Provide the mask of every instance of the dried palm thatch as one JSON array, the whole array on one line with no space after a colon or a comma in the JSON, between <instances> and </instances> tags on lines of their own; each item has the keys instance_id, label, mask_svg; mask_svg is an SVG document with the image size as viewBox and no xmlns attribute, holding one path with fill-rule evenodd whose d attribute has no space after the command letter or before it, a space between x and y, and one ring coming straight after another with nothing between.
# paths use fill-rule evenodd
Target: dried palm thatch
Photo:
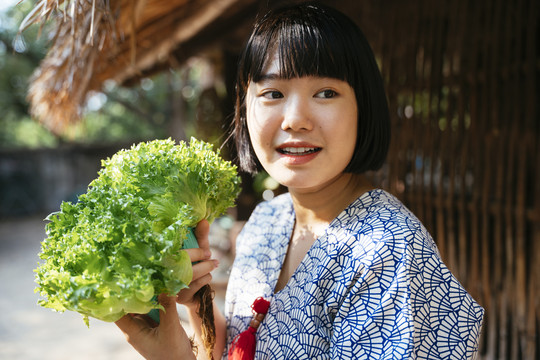
<instances>
[{"instance_id":1,"label":"dried palm thatch","mask_svg":"<svg viewBox=\"0 0 540 360\"><path fill-rule=\"evenodd\" d=\"M87 96L91 90L99 90L106 79L121 83L134 77L157 64L166 62L173 63L178 62L170 56L183 43L189 40L218 18L237 13L246 5L255 2L251 0L116 0L39 0L32 11L20 26L21 31L36 23L42 24L51 19L55 22L52 44L46 57L32 76L28 94L31 114L56 134L62 133L66 126L78 120Z\"/></svg>"},{"instance_id":2,"label":"dried palm thatch","mask_svg":"<svg viewBox=\"0 0 540 360\"><path fill-rule=\"evenodd\" d=\"M64 126L78 118L80 114L80 106L88 90L92 89L91 81L98 52L111 46L116 35L111 17L111 8L102 3L98 4L88 1L62 1L45 0L38 3L21 25L21 31L36 22L44 22L53 16L57 17L56 21L60 23L53 38L53 45L48 55L34 73L31 79L28 96L31 106L32 115L42 120L46 126L56 133L60 133Z\"/></svg>"}]
</instances>

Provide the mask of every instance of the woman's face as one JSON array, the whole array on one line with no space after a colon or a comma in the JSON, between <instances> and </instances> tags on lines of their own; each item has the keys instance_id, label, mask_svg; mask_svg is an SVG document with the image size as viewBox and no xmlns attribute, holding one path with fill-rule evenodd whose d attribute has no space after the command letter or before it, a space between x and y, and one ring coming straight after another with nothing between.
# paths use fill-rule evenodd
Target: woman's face
<instances>
[{"instance_id":1,"label":"woman's face","mask_svg":"<svg viewBox=\"0 0 540 360\"><path fill-rule=\"evenodd\" d=\"M343 175L343 171L351 160L355 147L357 135L357 106L354 90L347 82L331 78L316 77L312 76L299 78L285 79L279 77L279 61L275 56L263 73L262 79L258 83L250 82L246 97L246 106L247 124L254 151L265 170L277 181L291 190L300 191L316 191L330 184Z\"/></svg>"}]
</instances>

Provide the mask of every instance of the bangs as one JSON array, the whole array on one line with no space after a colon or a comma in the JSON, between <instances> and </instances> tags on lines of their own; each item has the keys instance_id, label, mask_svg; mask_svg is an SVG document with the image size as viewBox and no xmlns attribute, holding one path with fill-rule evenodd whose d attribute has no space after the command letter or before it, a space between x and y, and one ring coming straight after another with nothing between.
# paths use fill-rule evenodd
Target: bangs
<instances>
[{"instance_id":1,"label":"bangs","mask_svg":"<svg viewBox=\"0 0 540 360\"><path fill-rule=\"evenodd\" d=\"M330 23L320 24L307 13L299 13L292 16L287 16L270 23L263 22L264 26L257 29L250 42L250 48L247 52L243 69L245 85L251 81L257 82L261 80L265 70L271 61L277 56L279 63L279 77L287 79L298 77L311 76L328 77L346 81L352 86L354 85L350 75L353 67L351 59L352 54L344 53L344 49L349 49L351 44L345 44L344 39L337 35L341 30L336 23ZM275 54L269 57L268 54Z\"/></svg>"}]
</instances>

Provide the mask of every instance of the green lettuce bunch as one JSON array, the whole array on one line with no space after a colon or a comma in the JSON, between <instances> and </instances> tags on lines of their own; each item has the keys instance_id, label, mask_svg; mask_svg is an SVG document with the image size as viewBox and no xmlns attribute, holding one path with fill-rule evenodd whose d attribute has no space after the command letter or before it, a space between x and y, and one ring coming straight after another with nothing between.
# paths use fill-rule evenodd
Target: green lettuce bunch
<instances>
[{"instance_id":1,"label":"green lettuce bunch","mask_svg":"<svg viewBox=\"0 0 540 360\"><path fill-rule=\"evenodd\" d=\"M209 144L192 138L189 145L183 142L177 145L171 140L157 140L135 145L130 150L122 150L103 162L96 179L91 182L86 193L79 196L77 203L63 202L60 210L47 216L46 234L39 257L43 260L36 270L37 291L41 294L40 305L59 311L71 310L83 314L87 326L89 316L106 321L115 321L127 313L146 313L161 306L155 301L155 296L161 293L175 294L190 283L192 278L192 266L183 244L191 230L202 219L213 220L232 206L239 192L239 180L235 166L219 157Z\"/></svg>"}]
</instances>

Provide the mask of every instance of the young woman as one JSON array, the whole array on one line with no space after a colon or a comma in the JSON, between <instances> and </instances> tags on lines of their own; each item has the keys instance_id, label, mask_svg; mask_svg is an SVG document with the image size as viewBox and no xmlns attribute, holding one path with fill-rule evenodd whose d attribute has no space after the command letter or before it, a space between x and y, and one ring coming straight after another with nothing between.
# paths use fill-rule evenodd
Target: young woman
<instances>
[{"instance_id":1,"label":"young woman","mask_svg":"<svg viewBox=\"0 0 540 360\"><path fill-rule=\"evenodd\" d=\"M477 350L483 310L467 293L442 262L433 240L419 220L394 196L372 186L363 174L370 170L377 170L384 163L390 140L390 122L382 80L371 49L358 27L342 13L320 5L305 3L271 12L257 22L239 63L235 125L234 131L241 169L252 173L264 168L273 178L288 188L288 193L259 205L238 237L237 248L226 296L225 318L215 309L217 340L214 358L225 357L234 338L248 327L253 317L251 305L260 296L270 301L268 312L256 332L256 359L406 359L473 358ZM161 301L167 310L159 327L151 328L136 317L126 317L117 322L134 347L148 358L186 358L192 355L189 341L178 322L174 299L162 296ZM189 290L179 293L177 301L188 306L194 328L199 326L192 299L194 292L210 281L210 272L215 266L208 253L207 224L202 222L196 230L202 249L189 250L193 261L202 261L194 266L194 280Z\"/></svg>"}]
</instances>

